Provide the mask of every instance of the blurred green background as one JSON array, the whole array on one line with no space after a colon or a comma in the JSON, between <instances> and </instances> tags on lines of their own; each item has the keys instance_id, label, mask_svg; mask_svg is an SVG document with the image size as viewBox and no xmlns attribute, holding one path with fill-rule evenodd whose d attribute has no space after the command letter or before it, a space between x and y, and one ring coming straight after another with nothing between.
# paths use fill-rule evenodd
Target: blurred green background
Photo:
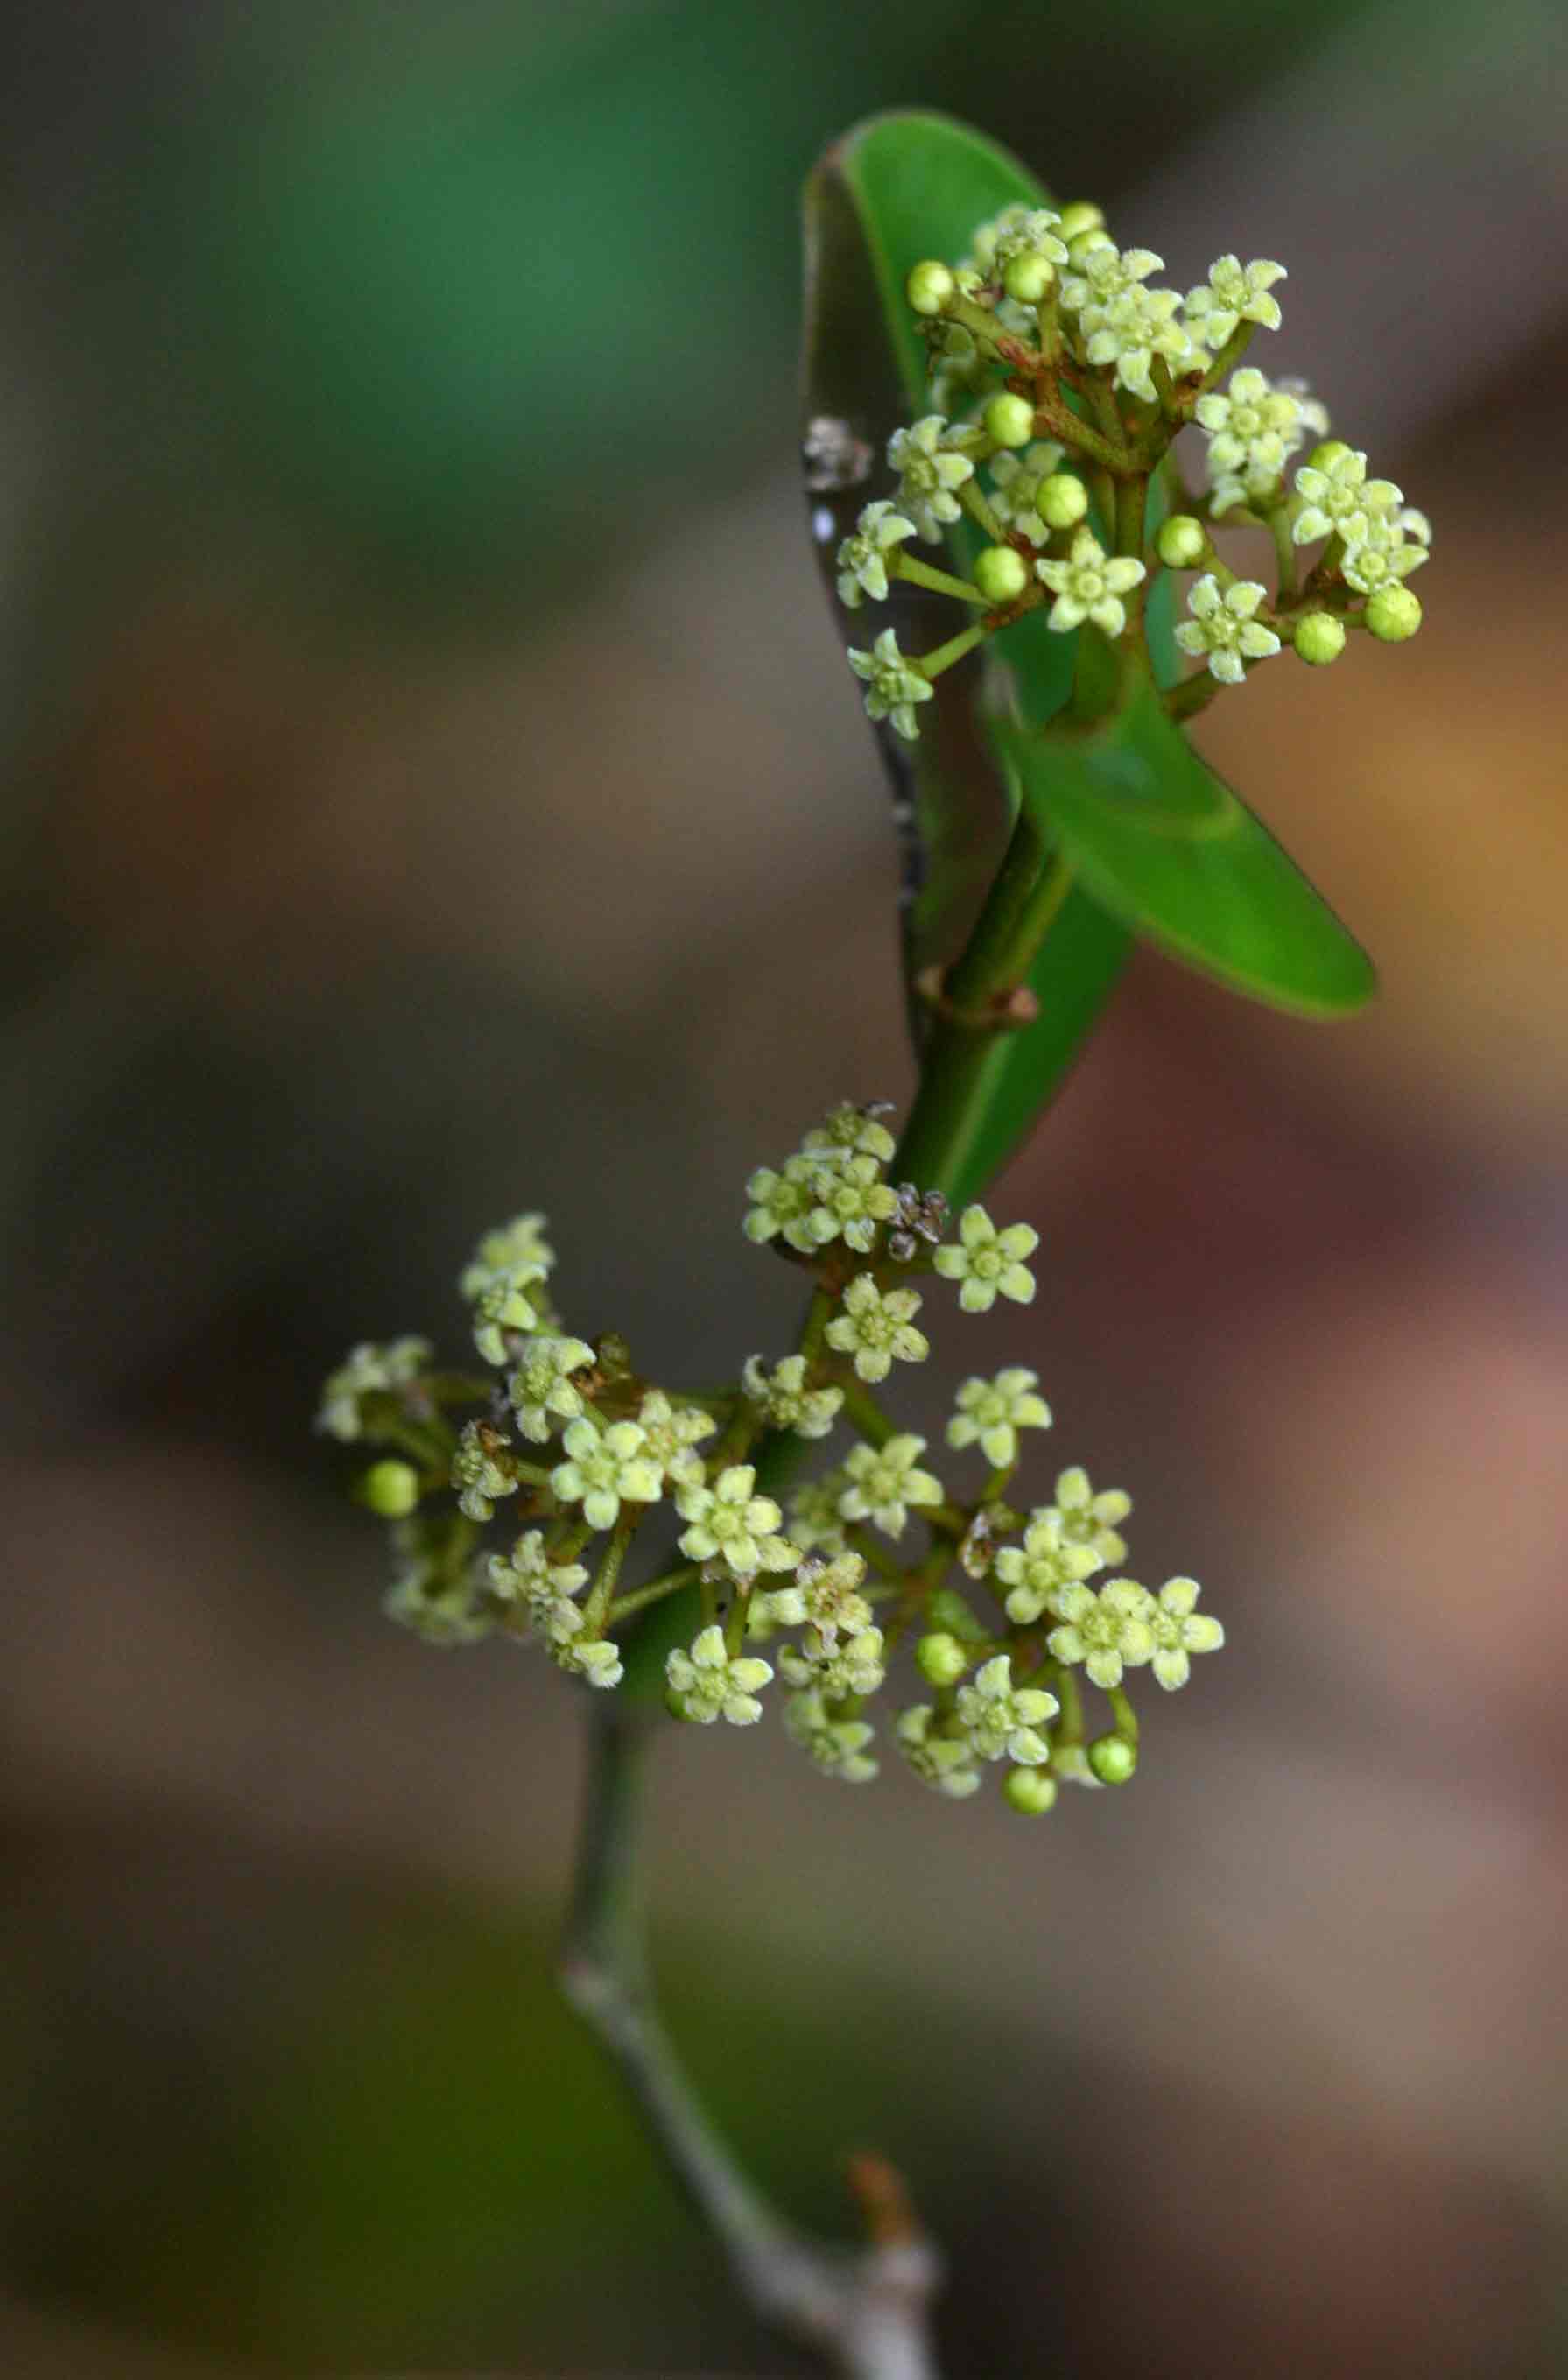
<instances>
[{"instance_id":1,"label":"blurred green background","mask_svg":"<svg viewBox=\"0 0 1568 2380\"><path fill-rule=\"evenodd\" d=\"M658 1944L678 2037L758 2168L802 2218L847 2228L839 2158L870 2142L897 2158L953 2259L941 2327L950 2374L1525 2375L1561 2369L1567 2136L1562 2046L1566 1487L1564 782L1558 722L1568 215L1557 7L1194 6L666 6L172 8L83 0L28 18L1 92L0 295L8 330L0 508L9 835L4 881L7 1488L5 1957L0 1962L0 2362L49 2377L275 2371L784 2374L802 2367L752 2327L549 1984L578 1777L577 1702L505 1647L440 1658L381 1622L379 1554L307 1429L320 1376L354 1338L459 1329L452 1276L479 1229L524 1205L552 1212L574 1327L626 1329L649 1368L696 1380L782 1339L795 1287L739 1236L739 1184L833 1098L906 1092L884 797L804 537L795 465L797 186L821 143L869 107L921 102L975 118L1191 281L1226 247L1290 264L1276 367L1310 374L1344 432L1438 518L1423 637L1320 674L1267 671L1203 735L1380 958L1386 992L1368 1021L1321 1032L1247 1011L1147 956L1058 1114L1001 1199L1045 1234L1043 1293L1028 1317L966 1333L959 1360L1035 1364L1057 1411L1060 1451L1133 1488L1139 1558L1203 1577L1234 1650L1159 1718L1139 1784L1029 1826L901 1785L835 1796L778 1741L669 1739L659 1780Z\"/></svg>"}]
</instances>

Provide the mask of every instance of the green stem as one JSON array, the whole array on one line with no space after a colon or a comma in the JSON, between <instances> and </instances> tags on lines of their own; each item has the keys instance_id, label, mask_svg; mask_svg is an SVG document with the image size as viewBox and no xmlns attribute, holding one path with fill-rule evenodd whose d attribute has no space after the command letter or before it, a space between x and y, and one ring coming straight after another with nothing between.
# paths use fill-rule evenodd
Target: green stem
<instances>
[{"instance_id":1,"label":"green stem","mask_svg":"<svg viewBox=\"0 0 1568 2380\"><path fill-rule=\"evenodd\" d=\"M615 1598L606 1611L604 1625L608 1629L690 1584L699 1574L700 1564L685 1563L664 1573L639 1588Z\"/></svg>"},{"instance_id":2,"label":"green stem","mask_svg":"<svg viewBox=\"0 0 1568 2380\"><path fill-rule=\"evenodd\" d=\"M977 623L925 655L918 657L915 664L928 679L933 679L952 666L972 650L989 633L985 623Z\"/></svg>"},{"instance_id":3,"label":"green stem","mask_svg":"<svg viewBox=\"0 0 1568 2380\"><path fill-rule=\"evenodd\" d=\"M889 557L889 576L983 608L989 608L989 601L973 584L925 563L916 556L899 553Z\"/></svg>"},{"instance_id":4,"label":"green stem","mask_svg":"<svg viewBox=\"0 0 1568 2380\"><path fill-rule=\"evenodd\" d=\"M853 1378L845 1384L844 1412L845 1417L863 1439L875 1448L881 1448L896 1432L897 1425L882 1412L876 1400L857 1378Z\"/></svg>"},{"instance_id":5,"label":"green stem","mask_svg":"<svg viewBox=\"0 0 1568 2380\"><path fill-rule=\"evenodd\" d=\"M900 2202L906 2228L898 2236L890 2223L858 2256L815 2241L786 2224L752 2183L699 2104L658 2017L647 1961L639 1873L640 1769L646 1730L623 1707L603 1696L593 1706L590 1770L572 1906L559 1973L563 1993L614 2060L650 2136L680 2188L724 2249L738 2289L759 2317L817 2355L845 2380L938 2380L927 2314L939 2278L935 2260Z\"/></svg>"}]
</instances>

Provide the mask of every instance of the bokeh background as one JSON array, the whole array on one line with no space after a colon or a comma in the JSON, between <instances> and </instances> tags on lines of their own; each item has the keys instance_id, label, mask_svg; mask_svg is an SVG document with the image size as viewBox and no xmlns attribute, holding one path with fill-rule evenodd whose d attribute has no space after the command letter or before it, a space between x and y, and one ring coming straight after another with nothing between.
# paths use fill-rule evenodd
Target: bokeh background
<instances>
[{"instance_id":1,"label":"bokeh background","mask_svg":"<svg viewBox=\"0 0 1568 2380\"><path fill-rule=\"evenodd\" d=\"M1560 731L1568 226L1561 10L1542 4L1047 6L616 5L178 8L76 0L16 19L3 87L0 573L9 832L4 879L6 1348L5 1952L0 1963L0 2362L18 2374L155 2380L262 2370L784 2374L802 2368L749 2323L549 1982L579 1776L578 1701L506 1647L438 1657L380 1621L381 1552L308 1427L320 1375L358 1337L461 1330L452 1276L480 1228L524 1205L551 1211L576 1327L626 1329L649 1367L699 1379L788 1328L796 1285L739 1238L739 1184L833 1097L905 1093L885 800L804 538L794 462L797 185L821 143L869 107L919 101L976 117L1192 280L1227 246L1290 263L1277 367L1303 371L1439 527L1417 643L1262 674L1202 733L1381 960L1379 1009L1333 1031L1253 1013L1150 957L1001 1202L1044 1234L1042 1296L956 1357L1033 1362L1057 1408L1059 1451L1133 1488L1142 1558L1202 1576L1233 1649L1167 1706L1133 1792L1071 1796L1050 1821L815 1782L777 1738L670 1737L658 1786L657 1944L678 2036L755 2167L799 2216L846 2230L841 2154L873 2142L899 2160L953 2260L941 2330L950 2374L1541 2375L1565 2362L1564 1805L1568 797Z\"/></svg>"}]
</instances>

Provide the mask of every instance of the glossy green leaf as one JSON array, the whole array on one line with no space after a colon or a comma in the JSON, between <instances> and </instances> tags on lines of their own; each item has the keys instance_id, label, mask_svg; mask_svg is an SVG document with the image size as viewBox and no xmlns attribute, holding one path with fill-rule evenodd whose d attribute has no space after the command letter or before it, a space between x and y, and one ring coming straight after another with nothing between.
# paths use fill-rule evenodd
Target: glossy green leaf
<instances>
[{"instance_id":1,"label":"glossy green leaf","mask_svg":"<svg viewBox=\"0 0 1568 2380\"><path fill-rule=\"evenodd\" d=\"M1366 953L1258 819L1193 750L1148 686L1100 731L1082 736L1033 733L1007 720L993 722L993 737L1017 777L1025 800L1035 806L1088 891L1125 925L1239 992L1307 1017L1332 1017L1360 1007L1375 990L1375 973Z\"/></svg>"}]
</instances>

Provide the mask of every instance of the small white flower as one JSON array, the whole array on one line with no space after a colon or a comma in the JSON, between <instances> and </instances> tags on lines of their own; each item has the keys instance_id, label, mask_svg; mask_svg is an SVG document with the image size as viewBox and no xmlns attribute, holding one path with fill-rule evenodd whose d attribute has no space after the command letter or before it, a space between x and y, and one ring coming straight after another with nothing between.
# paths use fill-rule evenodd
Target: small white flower
<instances>
[{"instance_id":1,"label":"small white flower","mask_svg":"<svg viewBox=\"0 0 1568 2380\"><path fill-rule=\"evenodd\" d=\"M869 503L860 513L855 532L841 542L837 555L839 599L847 608L857 609L868 596L874 601L885 601L889 593L888 553L900 542L917 535L916 524L897 512L891 500Z\"/></svg>"},{"instance_id":2,"label":"small white flower","mask_svg":"<svg viewBox=\"0 0 1568 2380\"><path fill-rule=\"evenodd\" d=\"M827 1324L826 1341L835 1351L853 1355L856 1373L868 1383L887 1378L893 1361L923 1361L929 1353L929 1342L912 1322L923 1301L916 1292L903 1287L881 1292L869 1273L857 1274L844 1293L841 1313Z\"/></svg>"},{"instance_id":3,"label":"small white flower","mask_svg":"<svg viewBox=\"0 0 1568 2380\"><path fill-rule=\"evenodd\" d=\"M1253 616L1267 593L1261 583L1239 581L1222 591L1213 573L1204 573L1189 589L1187 601L1192 618L1177 625L1173 635L1180 649L1192 655L1206 654L1210 674L1222 683L1238 683L1245 677L1245 659L1261 659L1280 652L1281 638Z\"/></svg>"},{"instance_id":4,"label":"small white flower","mask_svg":"<svg viewBox=\"0 0 1568 2380\"><path fill-rule=\"evenodd\" d=\"M807 1387L807 1361L798 1354L782 1359L770 1372L760 1355L749 1356L743 1366L742 1384L747 1398L760 1408L771 1427L792 1430L806 1439L818 1439L830 1434L844 1402L844 1390L834 1387L813 1389Z\"/></svg>"},{"instance_id":5,"label":"small white flower","mask_svg":"<svg viewBox=\"0 0 1568 2380\"><path fill-rule=\"evenodd\" d=\"M1116 1579L1098 1593L1082 1584L1064 1585L1051 1599L1063 1623L1051 1631L1046 1642L1053 1658L1069 1665L1082 1663L1091 1682L1103 1690L1120 1685L1124 1667L1138 1666L1150 1660L1156 1643L1149 1609L1152 1599L1134 1582Z\"/></svg>"},{"instance_id":6,"label":"small white flower","mask_svg":"<svg viewBox=\"0 0 1568 2380\"><path fill-rule=\"evenodd\" d=\"M1208 393L1198 397L1195 408L1196 420L1209 434L1208 459L1211 479L1232 474L1266 485L1281 476L1287 459L1303 443L1311 409L1314 427L1323 412L1287 383L1274 384L1258 369L1246 366L1233 374L1226 394Z\"/></svg>"},{"instance_id":7,"label":"small white flower","mask_svg":"<svg viewBox=\"0 0 1568 2380\"><path fill-rule=\"evenodd\" d=\"M879 1226L896 1214L898 1202L893 1190L886 1184L877 1160L868 1154L834 1154L834 1160L813 1167L808 1177L814 1201L800 1228L809 1232L814 1245L823 1245L840 1235L857 1254L870 1253Z\"/></svg>"},{"instance_id":8,"label":"small white flower","mask_svg":"<svg viewBox=\"0 0 1568 2380\"><path fill-rule=\"evenodd\" d=\"M1051 1426L1051 1415L1046 1402L1035 1392L1039 1376L1024 1367L1008 1367L989 1380L978 1377L967 1379L957 1392L957 1411L947 1426L948 1445L960 1450L978 1443L987 1461L997 1470L1012 1465L1018 1456L1017 1430L1029 1427L1044 1428Z\"/></svg>"},{"instance_id":9,"label":"small white flower","mask_svg":"<svg viewBox=\"0 0 1568 2380\"><path fill-rule=\"evenodd\" d=\"M1145 1615L1154 1644L1152 1666L1157 1682L1169 1692L1186 1684L1190 1674L1189 1656L1220 1650L1225 1642L1222 1622L1194 1610L1201 1590L1196 1581L1181 1575L1166 1582L1156 1597L1148 1595Z\"/></svg>"},{"instance_id":10,"label":"small white flower","mask_svg":"<svg viewBox=\"0 0 1568 2380\"><path fill-rule=\"evenodd\" d=\"M660 1467L647 1457L645 1432L636 1422L621 1421L602 1430L586 1416L569 1424L563 1438L565 1459L551 1474L551 1487L561 1502L581 1502L584 1517L596 1532L614 1527L623 1500L648 1504L661 1500L662 1485Z\"/></svg>"},{"instance_id":11,"label":"small white flower","mask_svg":"<svg viewBox=\"0 0 1568 2380\"><path fill-rule=\"evenodd\" d=\"M1430 558L1426 540L1407 541L1404 516L1378 516L1359 518L1350 526L1355 534L1348 536L1341 570L1347 584L1368 597L1382 588L1398 584ZM1415 516L1426 527L1425 516Z\"/></svg>"},{"instance_id":12,"label":"small white flower","mask_svg":"<svg viewBox=\"0 0 1568 2380\"><path fill-rule=\"evenodd\" d=\"M712 1624L699 1632L688 1653L675 1648L667 1656L666 1675L671 1694L684 1718L707 1726L722 1718L737 1727L754 1724L761 1716L761 1705L756 1695L773 1677L772 1666L757 1657L728 1655L722 1628Z\"/></svg>"},{"instance_id":13,"label":"small white flower","mask_svg":"<svg viewBox=\"0 0 1568 2380\"><path fill-rule=\"evenodd\" d=\"M779 1235L802 1253L811 1253L820 1243L820 1231L828 1230L830 1219L820 1211L816 1190L817 1169L809 1160L798 1154L787 1160L782 1170L760 1168L748 1179L747 1196L753 1202L742 1226L747 1236L760 1245Z\"/></svg>"},{"instance_id":14,"label":"small white flower","mask_svg":"<svg viewBox=\"0 0 1568 2380\"><path fill-rule=\"evenodd\" d=\"M812 1624L824 1641L831 1642L841 1632L851 1636L871 1627L872 1609L860 1591L866 1576L866 1563L861 1556L846 1550L829 1562L814 1555L802 1560L787 1586L754 1596L748 1615L748 1625L760 1616L768 1626Z\"/></svg>"},{"instance_id":15,"label":"small white flower","mask_svg":"<svg viewBox=\"0 0 1568 2380\"><path fill-rule=\"evenodd\" d=\"M839 1498L839 1512L847 1520L868 1519L892 1538L901 1536L907 1521L907 1508L938 1506L944 1500L941 1481L917 1466L927 1441L921 1437L906 1433L893 1436L880 1448L859 1445L847 1454L844 1468L848 1484Z\"/></svg>"},{"instance_id":16,"label":"small white flower","mask_svg":"<svg viewBox=\"0 0 1568 2380\"><path fill-rule=\"evenodd\" d=\"M1067 1543L1090 1548L1104 1565L1124 1561L1127 1548L1118 1526L1132 1512L1132 1498L1117 1488L1095 1492L1086 1470L1073 1465L1057 1475L1054 1505L1039 1509L1030 1515L1035 1522L1054 1516Z\"/></svg>"},{"instance_id":17,"label":"small white flower","mask_svg":"<svg viewBox=\"0 0 1568 2380\"><path fill-rule=\"evenodd\" d=\"M517 1336L540 1331L545 1320L545 1303L531 1294L547 1277L538 1265L521 1264L496 1276L480 1291L473 1303L473 1341L480 1354L488 1362L500 1367L512 1359Z\"/></svg>"},{"instance_id":18,"label":"small white flower","mask_svg":"<svg viewBox=\"0 0 1568 2380\"><path fill-rule=\"evenodd\" d=\"M1269 293L1275 283L1287 276L1285 267L1270 260L1256 260L1244 267L1234 254L1225 254L1213 261L1207 283L1188 291L1185 310L1188 330L1197 343L1215 350L1222 346L1244 319L1271 330L1279 329L1282 318L1279 303Z\"/></svg>"},{"instance_id":19,"label":"small white flower","mask_svg":"<svg viewBox=\"0 0 1568 2380\"><path fill-rule=\"evenodd\" d=\"M468 1535L453 1514L422 1516L397 1524L391 1533L395 1558L394 1578L382 1605L385 1615L432 1645L447 1647L476 1642L490 1633L494 1623L493 1609L487 1609L481 1581L473 1564L463 1557Z\"/></svg>"},{"instance_id":20,"label":"small white flower","mask_svg":"<svg viewBox=\"0 0 1568 2380\"><path fill-rule=\"evenodd\" d=\"M918 1779L947 1798L967 1798L978 1790L982 1781L971 1745L966 1734L931 1734L936 1714L932 1706L920 1706L903 1712L896 1723L894 1733L899 1752Z\"/></svg>"},{"instance_id":21,"label":"small white flower","mask_svg":"<svg viewBox=\"0 0 1568 2380\"><path fill-rule=\"evenodd\" d=\"M797 1488L790 1499L788 1509L789 1537L804 1550L838 1555L845 1545L845 1526L838 1501L847 1483L847 1475L837 1468Z\"/></svg>"},{"instance_id":22,"label":"small white flower","mask_svg":"<svg viewBox=\"0 0 1568 2380\"><path fill-rule=\"evenodd\" d=\"M551 1564L541 1531L532 1528L518 1537L509 1556L490 1556L487 1567L489 1593L496 1601L515 1608L527 1632L536 1634L552 1645L565 1645L582 1632L584 1616L575 1598L590 1577L587 1568L578 1563Z\"/></svg>"},{"instance_id":23,"label":"small white flower","mask_svg":"<svg viewBox=\"0 0 1568 2380\"><path fill-rule=\"evenodd\" d=\"M779 1668L787 1682L796 1687L816 1687L830 1704L877 1693L886 1678L882 1632L874 1625L846 1636L807 1626L801 1645L780 1649Z\"/></svg>"},{"instance_id":24,"label":"small white flower","mask_svg":"<svg viewBox=\"0 0 1568 2380\"><path fill-rule=\"evenodd\" d=\"M678 1540L681 1550L696 1562L721 1561L737 1578L750 1578L760 1568L773 1571L791 1570L798 1561L800 1549L779 1534L783 1514L773 1499L755 1494L755 1467L748 1464L725 1467L711 1488L699 1482L682 1482L676 1492L677 1508L689 1524Z\"/></svg>"},{"instance_id":25,"label":"small white flower","mask_svg":"<svg viewBox=\"0 0 1568 2380\"><path fill-rule=\"evenodd\" d=\"M1039 1730L1061 1709L1056 1696L1042 1690L1013 1686L1010 1656L1001 1653L983 1663L970 1684L958 1687L955 1701L956 1717L973 1754L984 1762L1007 1758L1020 1766L1039 1766L1050 1760L1050 1746Z\"/></svg>"},{"instance_id":26,"label":"small white flower","mask_svg":"<svg viewBox=\"0 0 1568 2380\"><path fill-rule=\"evenodd\" d=\"M1037 501L1041 484L1055 472L1064 456L1064 448L1051 442L1035 442L1021 451L1005 451L995 455L990 463L991 509L1003 527L1018 530L1038 545L1045 544L1050 531L1039 513Z\"/></svg>"},{"instance_id":27,"label":"small white flower","mask_svg":"<svg viewBox=\"0 0 1568 2380\"><path fill-rule=\"evenodd\" d=\"M518 1482L514 1471L501 1466L507 1462L506 1441L491 1425L472 1420L464 1427L451 1459L450 1483L458 1491L459 1509L470 1521L487 1523L493 1515L493 1500L517 1493Z\"/></svg>"},{"instance_id":28,"label":"small white flower","mask_svg":"<svg viewBox=\"0 0 1568 2380\"><path fill-rule=\"evenodd\" d=\"M899 649L894 630L891 626L880 634L870 650L849 649L846 657L853 673L866 684L864 701L868 716L875 722L887 718L897 734L910 742L919 735L914 707L934 696L933 683L905 659Z\"/></svg>"},{"instance_id":29,"label":"small white flower","mask_svg":"<svg viewBox=\"0 0 1568 2380\"><path fill-rule=\"evenodd\" d=\"M1122 635L1127 618L1122 598L1147 577L1146 565L1131 556L1108 557L1091 530L1086 528L1076 533L1067 560L1042 560L1035 565L1037 576L1057 598L1048 615L1048 626L1060 634L1075 630L1087 619L1110 638Z\"/></svg>"},{"instance_id":30,"label":"small white flower","mask_svg":"<svg viewBox=\"0 0 1568 2380\"><path fill-rule=\"evenodd\" d=\"M585 1342L567 1336L545 1335L525 1340L517 1368L507 1381L507 1391L522 1435L534 1443L545 1443L562 1424L581 1416L585 1401L569 1375L593 1364L593 1349Z\"/></svg>"},{"instance_id":31,"label":"small white flower","mask_svg":"<svg viewBox=\"0 0 1568 2380\"><path fill-rule=\"evenodd\" d=\"M1072 1544L1064 1536L1059 1517L1036 1515L1026 1531L1022 1547L1003 1547L995 1555L994 1569L999 1579L1011 1589L1004 1603L1009 1618L1021 1626L1032 1625L1046 1609L1057 1609L1058 1591L1090 1575L1103 1566L1100 1556L1088 1546Z\"/></svg>"},{"instance_id":32,"label":"small white flower","mask_svg":"<svg viewBox=\"0 0 1568 2380\"><path fill-rule=\"evenodd\" d=\"M607 1639L584 1640L579 1636L549 1646L552 1658L565 1670L583 1677L591 1687L605 1690L617 1686L626 1673L617 1646Z\"/></svg>"},{"instance_id":33,"label":"small white flower","mask_svg":"<svg viewBox=\"0 0 1568 2380\"><path fill-rule=\"evenodd\" d=\"M483 1235L459 1280L459 1293L467 1302L476 1300L486 1289L508 1279L521 1267L537 1269L542 1277L554 1268L555 1255L542 1234L547 1219L540 1212L517 1215L508 1223Z\"/></svg>"},{"instance_id":34,"label":"small white flower","mask_svg":"<svg viewBox=\"0 0 1568 2380\"><path fill-rule=\"evenodd\" d=\"M717 1422L701 1407L687 1404L675 1405L663 1390L652 1390L646 1392L635 1418L644 1433L644 1453L657 1466L669 1483L700 1482L703 1475L703 1459L694 1451L699 1442L716 1433Z\"/></svg>"},{"instance_id":35,"label":"small white flower","mask_svg":"<svg viewBox=\"0 0 1568 2380\"><path fill-rule=\"evenodd\" d=\"M845 1100L831 1111L820 1124L807 1131L800 1151L801 1157L823 1160L842 1160L856 1156L869 1157L881 1165L891 1161L896 1150L893 1136L881 1118L891 1110L890 1102L878 1100L863 1106Z\"/></svg>"},{"instance_id":36,"label":"small white flower","mask_svg":"<svg viewBox=\"0 0 1568 2380\"><path fill-rule=\"evenodd\" d=\"M369 1394L397 1390L415 1379L432 1354L429 1341L411 1335L383 1345L362 1342L351 1350L343 1366L325 1380L316 1427L346 1443L362 1436L359 1399Z\"/></svg>"},{"instance_id":37,"label":"small white flower","mask_svg":"<svg viewBox=\"0 0 1568 2380\"><path fill-rule=\"evenodd\" d=\"M973 459L948 444L949 426L942 415L933 413L893 433L886 454L890 467L901 475L896 503L900 513L911 519L924 540L940 543L944 526L959 519L962 509L954 492L974 476Z\"/></svg>"},{"instance_id":38,"label":"small white flower","mask_svg":"<svg viewBox=\"0 0 1568 2380\"><path fill-rule=\"evenodd\" d=\"M965 1208L958 1220L959 1245L944 1245L937 1249L932 1261L939 1275L960 1283L959 1305L966 1312L985 1312L992 1306L998 1293L1021 1305L1032 1302L1037 1287L1026 1261L1039 1245L1039 1234L1031 1225L1018 1223L998 1231L982 1206L972 1205Z\"/></svg>"},{"instance_id":39,"label":"small white flower","mask_svg":"<svg viewBox=\"0 0 1568 2380\"><path fill-rule=\"evenodd\" d=\"M1337 533L1350 544L1371 518L1394 514L1403 503L1402 492L1392 481L1366 479L1366 453L1342 446L1330 449L1322 461L1303 466L1295 475L1295 485L1302 504L1292 523L1293 541L1303 545Z\"/></svg>"},{"instance_id":40,"label":"small white flower","mask_svg":"<svg viewBox=\"0 0 1568 2380\"><path fill-rule=\"evenodd\" d=\"M1174 290L1148 288L1136 283L1093 310L1097 322L1086 343L1087 361L1099 369L1114 366L1114 382L1149 405L1160 401L1151 372L1154 358L1162 356L1168 364L1185 371L1197 359L1187 329L1175 319L1180 301ZM1082 319L1088 325L1088 310Z\"/></svg>"},{"instance_id":41,"label":"small white flower","mask_svg":"<svg viewBox=\"0 0 1568 2380\"><path fill-rule=\"evenodd\" d=\"M833 1720L820 1692L813 1689L793 1694L785 1706L784 1722L787 1732L825 1775L850 1783L868 1781L878 1774L878 1762L867 1756L865 1748L873 1739L873 1727L862 1720Z\"/></svg>"}]
</instances>

